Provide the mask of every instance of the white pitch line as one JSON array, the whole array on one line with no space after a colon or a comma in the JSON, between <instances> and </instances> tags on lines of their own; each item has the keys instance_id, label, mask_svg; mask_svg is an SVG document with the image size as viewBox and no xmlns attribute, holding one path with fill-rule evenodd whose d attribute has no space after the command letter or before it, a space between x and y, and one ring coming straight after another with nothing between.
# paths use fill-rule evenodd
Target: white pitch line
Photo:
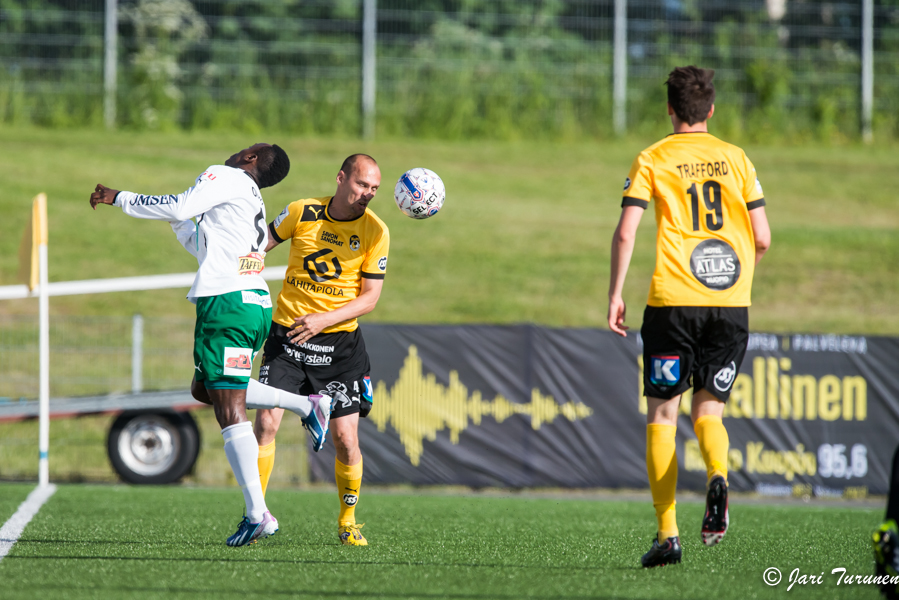
<instances>
[{"instance_id":1,"label":"white pitch line","mask_svg":"<svg viewBox=\"0 0 899 600\"><path fill-rule=\"evenodd\" d=\"M32 491L16 512L0 529L0 561L8 554L21 535L28 524L44 504L56 491L56 486L52 484L44 486L39 486Z\"/></svg>"}]
</instances>

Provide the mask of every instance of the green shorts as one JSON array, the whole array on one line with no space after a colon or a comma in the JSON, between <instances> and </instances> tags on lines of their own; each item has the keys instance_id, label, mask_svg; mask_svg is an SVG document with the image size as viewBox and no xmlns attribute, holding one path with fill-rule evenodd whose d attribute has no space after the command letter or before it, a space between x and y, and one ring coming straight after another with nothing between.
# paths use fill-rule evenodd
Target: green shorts
<instances>
[{"instance_id":1,"label":"green shorts","mask_svg":"<svg viewBox=\"0 0 899 600\"><path fill-rule=\"evenodd\" d=\"M268 336L272 317L272 303L268 292L259 290L232 292L216 296L197 298L194 351L195 377L197 382L202 382L207 389L246 389L251 376L253 360Z\"/></svg>"}]
</instances>

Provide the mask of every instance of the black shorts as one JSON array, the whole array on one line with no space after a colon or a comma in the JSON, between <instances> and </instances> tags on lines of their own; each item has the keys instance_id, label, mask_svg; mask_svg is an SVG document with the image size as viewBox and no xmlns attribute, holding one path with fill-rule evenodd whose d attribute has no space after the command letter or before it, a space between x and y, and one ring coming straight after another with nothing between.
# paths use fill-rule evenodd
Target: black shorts
<instances>
[{"instance_id":1,"label":"black shorts","mask_svg":"<svg viewBox=\"0 0 899 600\"><path fill-rule=\"evenodd\" d=\"M357 413L366 418L372 407L372 388L370 378L370 364L364 341L359 329L349 332L322 333L297 346L286 337L289 328L273 322L271 330L264 347L264 354L259 374L260 383L293 393L305 395L316 394L327 394L334 398L331 419Z\"/></svg>"},{"instance_id":2,"label":"black shorts","mask_svg":"<svg viewBox=\"0 0 899 600\"><path fill-rule=\"evenodd\" d=\"M646 306L642 328L644 371L643 375L645 396L663 399L670 399L686 391L692 384L694 392L705 389L721 401L727 401L745 355L748 339L748 307L656 307Z\"/></svg>"}]
</instances>

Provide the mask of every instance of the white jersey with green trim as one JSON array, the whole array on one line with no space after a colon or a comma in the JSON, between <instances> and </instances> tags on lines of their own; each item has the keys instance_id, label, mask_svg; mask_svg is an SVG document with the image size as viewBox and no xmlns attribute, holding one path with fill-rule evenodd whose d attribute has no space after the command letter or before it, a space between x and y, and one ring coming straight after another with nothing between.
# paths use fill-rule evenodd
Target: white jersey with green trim
<instances>
[{"instance_id":1,"label":"white jersey with green trim","mask_svg":"<svg viewBox=\"0 0 899 600\"><path fill-rule=\"evenodd\" d=\"M152 196L123 191L117 195L114 204L132 217L169 221L180 243L198 260L199 269L187 297L193 303L199 297L215 296L235 291L258 289L268 291L267 284L260 274L264 267L265 248L268 241L268 230L264 203L258 185L244 170L221 165L212 165L197 178L194 186L179 195Z\"/></svg>"}]
</instances>

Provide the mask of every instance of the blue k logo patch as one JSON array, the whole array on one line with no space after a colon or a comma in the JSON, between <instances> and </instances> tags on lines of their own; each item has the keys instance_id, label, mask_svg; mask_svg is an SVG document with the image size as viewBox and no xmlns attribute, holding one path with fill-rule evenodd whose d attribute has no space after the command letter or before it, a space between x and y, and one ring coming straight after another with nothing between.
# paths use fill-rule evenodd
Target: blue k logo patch
<instances>
[{"instance_id":1,"label":"blue k logo patch","mask_svg":"<svg viewBox=\"0 0 899 600\"><path fill-rule=\"evenodd\" d=\"M650 379L651 383L661 386L672 386L678 383L680 376L680 357L676 355L669 355L661 356L653 355L651 358L651 368Z\"/></svg>"}]
</instances>

